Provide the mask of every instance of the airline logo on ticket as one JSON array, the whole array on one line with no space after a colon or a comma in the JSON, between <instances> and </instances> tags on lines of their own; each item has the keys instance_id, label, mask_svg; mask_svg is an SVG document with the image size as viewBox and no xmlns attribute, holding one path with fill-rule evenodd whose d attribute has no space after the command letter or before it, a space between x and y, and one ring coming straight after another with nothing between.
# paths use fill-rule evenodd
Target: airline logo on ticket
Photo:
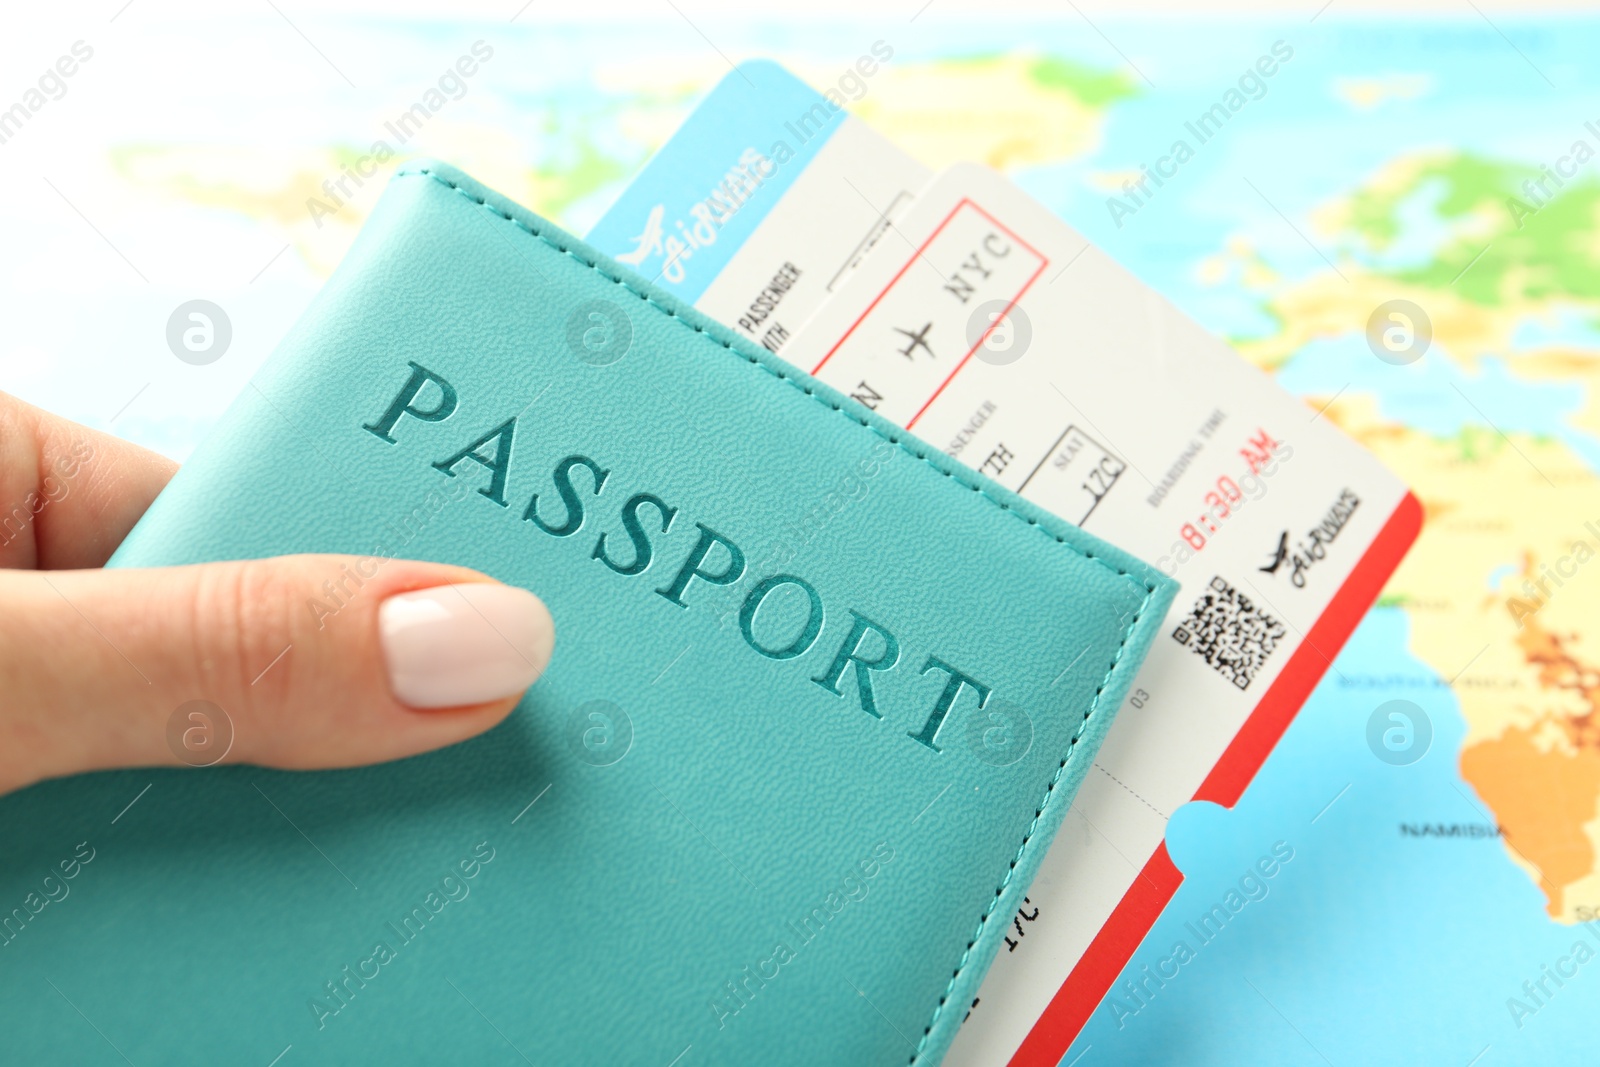
<instances>
[{"instance_id":1,"label":"airline logo on ticket","mask_svg":"<svg viewBox=\"0 0 1600 1067\"><path fill-rule=\"evenodd\" d=\"M783 68L768 61L748 61L726 76L587 235L589 242L770 351L778 351L887 232L889 222L931 175L926 168Z\"/></svg>"}]
</instances>

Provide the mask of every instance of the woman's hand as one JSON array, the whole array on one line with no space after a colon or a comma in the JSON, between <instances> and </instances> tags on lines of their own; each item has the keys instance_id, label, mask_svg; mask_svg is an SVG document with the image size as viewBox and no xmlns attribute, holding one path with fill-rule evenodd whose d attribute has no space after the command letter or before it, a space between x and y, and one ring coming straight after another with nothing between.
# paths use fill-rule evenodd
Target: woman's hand
<instances>
[{"instance_id":1,"label":"woman's hand","mask_svg":"<svg viewBox=\"0 0 1600 1067\"><path fill-rule=\"evenodd\" d=\"M99 569L177 469L164 457L61 419L0 393L0 793L52 776L123 766L244 762L287 768L337 767L395 759L469 738L500 722L547 665L555 637L551 616L536 596L465 568L375 557L312 555L155 569Z\"/></svg>"}]
</instances>

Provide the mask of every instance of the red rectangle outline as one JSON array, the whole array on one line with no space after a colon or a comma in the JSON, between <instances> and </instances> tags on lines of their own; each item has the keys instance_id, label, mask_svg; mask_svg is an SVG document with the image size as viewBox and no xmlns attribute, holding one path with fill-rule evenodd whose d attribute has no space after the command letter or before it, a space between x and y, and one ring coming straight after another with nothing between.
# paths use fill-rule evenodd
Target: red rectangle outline
<instances>
[{"instance_id":1,"label":"red rectangle outline","mask_svg":"<svg viewBox=\"0 0 1600 1067\"><path fill-rule=\"evenodd\" d=\"M959 362L906 424L907 430L911 429L987 339L998 325L1014 308L1048 265L1050 259L969 198L963 197L872 301L838 341L811 370L813 377L827 363L931 244L964 207L970 207L1039 260L1040 265L1011 300Z\"/></svg>"},{"instance_id":2,"label":"red rectangle outline","mask_svg":"<svg viewBox=\"0 0 1600 1067\"><path fill-rule=\"evenodd\" d=\"M1417 497L1408 492L1232 741L1192 798L1232 807L1249 784L1420 532L1423 516ZM1009 1067L1056 1067L1183 881L1162 841L1009 1061Z\"/></svg>"}]
</instances>

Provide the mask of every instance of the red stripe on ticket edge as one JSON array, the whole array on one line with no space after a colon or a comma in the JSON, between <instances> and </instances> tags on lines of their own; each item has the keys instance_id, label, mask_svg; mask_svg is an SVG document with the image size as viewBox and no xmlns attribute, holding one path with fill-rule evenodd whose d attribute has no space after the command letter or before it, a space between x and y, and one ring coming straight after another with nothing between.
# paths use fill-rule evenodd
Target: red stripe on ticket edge
<instances>
[{"instance_id":1,"label":"red stripe on ticket edge","mask_svg":"<svg viewBox=\"0 0 1600 1067\"><path fill-rule=\"evenodd\" d=\"M1359 622L1420 532L1423 511L1416 497L1408 492L1345 582L1193 797L1230 807L1235 804ZM1056 1067L1183 880L1162 841L1010 1061L1010 1067Z\"/></svg>"}]
</instances>

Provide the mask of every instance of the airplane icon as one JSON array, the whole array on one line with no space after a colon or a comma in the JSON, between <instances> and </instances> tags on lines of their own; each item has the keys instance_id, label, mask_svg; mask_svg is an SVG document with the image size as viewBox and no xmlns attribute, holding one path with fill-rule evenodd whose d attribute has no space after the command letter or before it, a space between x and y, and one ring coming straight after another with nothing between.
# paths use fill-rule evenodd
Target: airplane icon
<instances>
[{"instance_id":1,"label":"airplane icon","mask_svg":"<svg viewBox=\"0 0 1600 1067\"><path fill-rule=\"evenodd\" d=\"M636 247L630 251L613 256L617 261L636 266L640 265L646 257L654 253L661 253L663 245L663 226L664 204L657 204L648 215L643 232L635 237Z\"/></svg>"},{"instance_id":2,"label":"airplane icon","mask_svg":"<svg viewBox=\"0 0 1600 1067\"><path fill-rule=\"evenodd\" d=\"M1261 572L1274 575L1286 561L1288 556L1288 530L1284 530L1281 535L1272 560L1268 565L1257 568Z\"/></svg>"},{"instance_id":3,"label":"airplane icon","mask_svg":"<svg viewBox=\"0 0 1600 1067\"><path fill-rule=\"evenodd\" d=\"M894 331L903 335L909 339L906 347L896 351L909 359L915 358L911 355L917 347L921 347L932 358L937 358L928 343L927 336L931 329L932 324L930 320L919 330L915 331L894 327Z\"/></svg>"}]
</instances>

